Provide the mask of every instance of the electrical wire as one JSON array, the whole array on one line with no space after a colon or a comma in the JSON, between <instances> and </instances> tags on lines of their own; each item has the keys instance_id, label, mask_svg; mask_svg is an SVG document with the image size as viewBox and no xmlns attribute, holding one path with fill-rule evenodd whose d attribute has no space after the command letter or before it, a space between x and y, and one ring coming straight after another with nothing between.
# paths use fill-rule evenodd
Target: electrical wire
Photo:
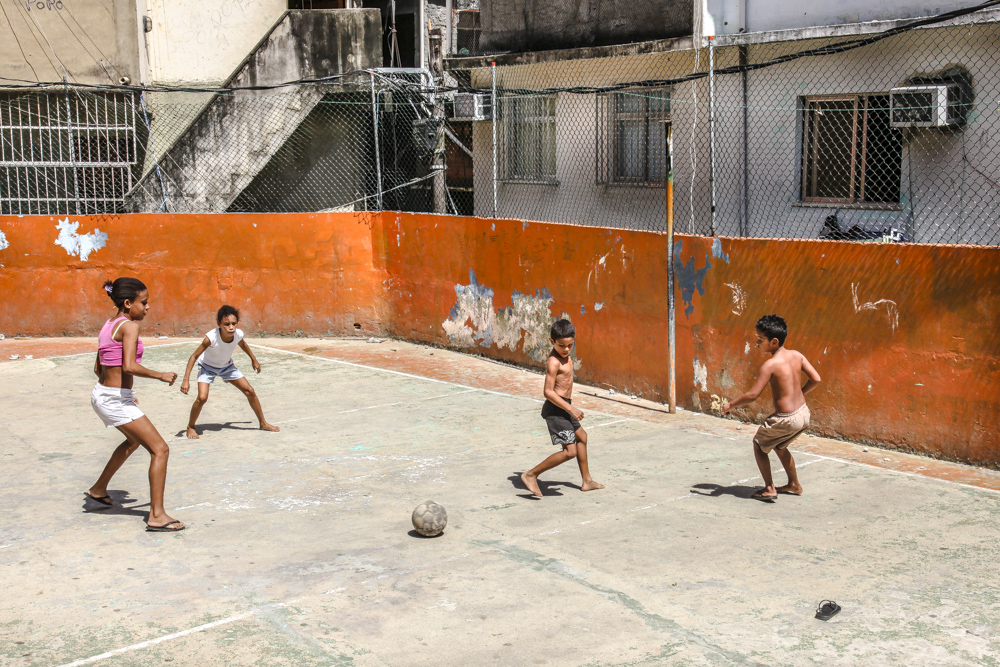
<instances>
[{"instance_id":1,"label":"electrical wire","mask_svg":"<svg viewBox=\"0 0 1000 667\"><path fill-rule=\"evenodd\" d=\"M36 81L39 81L38 75L30 61L28 59L19 40L18 36L8 15L4 7L0 1L0 7L5 17L23 58L24 58L25 62L32 71L35 77Z\"/></svg>"},{"instance_id":2,"label":"electrical wire","mask_svg":"<svg viewBox=\"0 0 1000 667\"><path fill-rule=\"evenodd\" d=\"M79 37L62 15L62 12L57 10L56 14L58 15L60 19L87 54L105 73L111 82L115 84L115 80L104 64L92 54L88 48ZM86 32L76 19L70 14L71 17L88 39L95 47L104 60L108 60L92 38Z\"/></svg>"},{"instance_id":3,"label":"electrical wire","mask_svg":"<svg viewBox=\"0 0 1000 667\"><path fill-rule=\"evenodd\" d=\"M62 68L67 80L72 76L69 72L64 63L59 58L45 32L37 18L31 10L29 4L27 11L38 28L39 31L49 48L53 56Z\"/></svg>"}]
</instances>

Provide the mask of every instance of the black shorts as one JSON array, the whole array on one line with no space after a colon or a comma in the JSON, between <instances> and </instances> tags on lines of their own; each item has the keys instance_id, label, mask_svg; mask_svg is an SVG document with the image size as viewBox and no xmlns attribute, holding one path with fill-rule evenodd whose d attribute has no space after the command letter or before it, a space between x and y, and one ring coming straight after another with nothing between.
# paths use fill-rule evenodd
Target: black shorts
<instances>
[{"instance_id":1,"label":"black shorts","mask_svg":"<svg viewBox=\"0 0 1000 667\"><path fill-rule=\"evenodd\" d=\"M566 446L577 442L575 431L581 427L581 423L565 410L546 400L542 407L541 415L546 421L548 429L553 445ZM567 403L571 403L571 399L564 399Z\"/></svg>"}]
</instances>

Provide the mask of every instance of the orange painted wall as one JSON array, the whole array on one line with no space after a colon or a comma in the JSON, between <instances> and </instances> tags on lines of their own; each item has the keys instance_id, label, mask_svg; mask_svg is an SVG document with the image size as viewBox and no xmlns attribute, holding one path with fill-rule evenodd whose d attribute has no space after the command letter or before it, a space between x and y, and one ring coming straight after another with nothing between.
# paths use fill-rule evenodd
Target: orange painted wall
<instances>
[{"instance_id":1,"label":"orange painted wall","mask_svg":"<svg viewBox=\"0 0 1000 667\"><path fill-rule=\"evenodd\" d=\"M8 335L95 335L114 306L100 287L106 279L128 274L139 278L151 289L151 312L143 326L143 336L158 332L169 335L196 334L211 328L217 308L225 302L241 309L243 327L254 332L354 333L354 323L362 324L361 333L379 332L386 317L381 282L385 277L372 265L372 219L348 213L285 215L174 215L72 216L80 235L100 230L108 235L106 246L91 253L85 262L55 243L59 216L0 217L0 228L9 247L0 251L0 331Z\"/></svg>"},{"instance_id":2,"label":"orange painted wall","mask_svg":"<svg viewBox=\"0 0 1000 667\"><path fill-rule=\"evenodd\" d=\"M0 218L0 229L10 246L0 251L0 333L36 335L94 335L111 308L100 287L104 279L125 274L140 277L151 287L153 311L143 332L175 335L204 332L223 301L242 308L244 329L259 333L344 333L383 334L459 348L533 366L544 353L544 332L552 318L566 312L578 327L578 376L582 381L665 401L667 388L666 238L661 234L555 224L411 214L268 214L264 215L134 215L73 218L82 234L98 228L110 238L84 262L57 246L55 217ZM816 432L885 443L961 460L1000 465L1000 248L866 244L787 240L677 238L678 399L683 407L708 410L713 393L732 399L751 384L762 358L752 349L754 321L763 313L778 312L790 322L789 346L805 352L825 379L810 397ZM744 415L752 419L769 412L766 394Z\"/></svg>"},{"instance_id":3,"label":"orange painted wall","mask_svg":"<svg viewBox=\"0 0 1000 667\"><path fill-rule=\"evenodd\" d=\"M761 315L774 312L786 317L790 333L785 345L805 353L825 380L809 397L816 432L856 440L880 442L959 460L996 464L1000 461L1000 248L951 246L845 243L803 240L718 239L687 237L681 239L679 287L689 286L689 305L678 296L678 393L683 405L709 407L712 393L732 398L750 386L763 357L753 349L755 320ZM752 416L767 415L769 403L767 391L745 414ZM706 369L706 386L695 386L694 358Z\"/></svg>"}]
</instances>

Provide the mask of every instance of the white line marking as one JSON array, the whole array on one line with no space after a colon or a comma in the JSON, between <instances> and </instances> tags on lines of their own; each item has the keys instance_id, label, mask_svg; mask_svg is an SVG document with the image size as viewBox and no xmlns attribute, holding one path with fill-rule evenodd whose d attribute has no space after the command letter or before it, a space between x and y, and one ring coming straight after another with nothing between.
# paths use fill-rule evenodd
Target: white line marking
<instances>
[{"instance_id":1,"label":"white line marking","mask_svg":"<svg viewBox=\"0 0 1000 667\"><path fill-rule=\"evenodd\" d=\"M95 356L97 351L96 349L87 352L64 355L58 355L35 358L36 359L24 359L27 361L40 361L50 359L57 359L70 358L82 356ZM147 347L150 349L180 345L189 344L196 342L196 338L190 341L182 341L160 344L155 344ZM45 340L43 338L33 340Z\"/></svg>"},{"instance_id":2,"label":"white line marking","mask_svg":"<svg viewBox=\"0 0 1000 667\"><path fill-rule=\"evenodd\" d=\"M590 428L595 428L607 426L619 423L630 421L638 421L636 420L627 418L625 419L621 419L601 424L596 425Z\"/></svg>"},{"instance_id":3,"label":"white line marking","mask_svg":"<svg viewBox=\"0 0 1000 667\"><path fill-rule=\"evenodd\" d=\"M8 548L9 547L14 546L14 543L9 544L0 546L0 549Z\"/></svg>"},{"instance_id":4,"label":"white line marking","mask_svg":"<svg viewBox=\"0 0 1000 667\"><path fill-rule=\"evenodd\" d=\"M528 400L538 403L543 403L544 401L502 392L474 387L450 381L443 380L387 369L337 359L290 351L259 344L249 343L254 347L275 352L310 358L372 371L377 371L425 381L449 385L515 399Z\"/></svg>"},{"instance_id":5,"label":"white line marking","mask_svg":"<svg viewBox=\"0 0 1000 667\"><path fill-rule=\"evenodd\" d=\"M91 663L124 653L138 650L166 641L199 632L243 619L254 614L257 610L226 618L213 622L144 642L125 647L65 664L59 667L76 667Z\"/></svg>"},{"instance_id":6,"label":"white line marking","mask_svg":"<svg viewBox=\"0 0 1000 667\"><path fill-rule=\"evenodd\" d=\"M810 452L805 452L799 451L798 453L818 457L816 458L834 461L846 464L855 465L917 478L931 480L996 494L1000 494L1000 490L958 482L927 475L923 475L906 471L897 470L869 464L861 462L852 461L835 457L821 455Z\"/></svg>"},{"instance_id":7,"label":"white line marking","mask_svg":"<svg viewBox=\"0 0 1000 667\"><path fill-rule=\"evenodd\" d=\"M174 508L174 511L184 510L196 507L211 505L210 501L188 506L178 507Z\"/></svg>"},{"instance_id":8,"label":"white line marking","mask_svg":"<svg viewBox=\"0 0 1000 667\"><path fill-rule=\"evenodd\" d=\"M328 415L316 415L302 418L273 422L276 424L283 424L314 419L331 415L352 413L354 412L401 405L410 405L418 402L431 400L480 391L479 389L468 389L468 390L457 392L452 392L408 402L398 402L387 404L382 404L329 413Z\"/></svg>"},{"instance_id":9,"label":"white line marking","mask_svg":"<svg viewBox=\"0 0 1000 667\"><path fill-rule=\"evenodd\" d=\"M714 437L723 438L729 440L735 441L736 439L735 437L731 437L700 430L692 429L697 433Z\"/></svg>"}]
</instances>

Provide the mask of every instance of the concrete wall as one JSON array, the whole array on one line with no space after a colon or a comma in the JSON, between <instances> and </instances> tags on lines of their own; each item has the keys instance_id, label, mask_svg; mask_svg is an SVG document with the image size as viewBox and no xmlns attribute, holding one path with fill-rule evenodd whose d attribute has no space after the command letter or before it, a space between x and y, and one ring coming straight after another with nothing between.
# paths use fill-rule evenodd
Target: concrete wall
<instances>
[{"instance_id":1,"label":"concrete wall","mask_svg":"<svg viewBox=\"0 0 1000 667\"><path fill-rule=\"evenodd\" d=\"M47 217L0 218L0 321L0 333L95 335L110 309L100 283L121 274L136 275L150 285L153 309L143 333L190 334L205 331L222 301L241 307L250 332L356 333L393 335L539 367L547 352L547 328L556 317L569 316L578 328L576 367L580 381L665 401L667 385L666 237L661 234L543 223L412 214L344 214L140 215L55 220ZM825 380L810 397L816 432L857 440L874 441L954 459L1000 465L1000 249L978 247L679 237L676 244L678 400L685 408L708 410L713 394L732 399L751 384L762 358L749 348L758 316L776 311L790 322L788 346L806 353ZM769 412L767 393L741 414L755 421Z\"/></svg>"},{"instance_id":2,"label":"concrete wall","mask_svg":"<svg viewBox=\"0 0 1000 667\"><path fill-rule=\"evenodd\" d=\"M193 84L205 86L216 85L225 80L270 29L288 7L287 0L142 0L146 14L153 20L153 30L146 34L151 82L160 85L174 85Z\"/></svg>"},{"instance_id":3,"label":"concrete wall","mask_svg":"<svg viewBox=\"0 0 1000 667\"><path fill-rule=\"evenodd\" d=\"M825 219L838 207L841 227L895 228L909 232L915 242L996 243L1000 190L990 175L1000 170L1000 122L986 108L1000 93L1000 50L996 46L996 23L913 31L865 48L829 56L806 58L748 73L747 194L746 236L818 238ZM900 203L890 211L847 205L823 207L801 206L801 100L812 95L885 93L910 79L958 65L968 70L974 83L975 103L963 130L920 128L904 132ZM582 224L610 224L642 229L664 229L664 194L640 187L597 185L594 173L596 110L594 96L560 92L557 107L557 185L499 185L499 215ZM671 105L676 230L691 233L708 233L711 222L708 80L674 85ZM703 49L696 64L694 51L538 63L498 68L498 88L538 89L676 78L707 67L707 51ZM723 235L740 235L743 206L743 101L740 74L716 77L716 231ZM492 215L492 135L489 121L475 123L476 214ZM759 62L840 40L827 39L769 43L749 46L749 62ZM716 68L739 64L736 47L716 49ZM489 69L473 69L473 85L489 89Z\"/></svg>"},{"instance_id":4,"label":"concrete wall","mask_svg":"<svg viewBox=\"0 0 1000 667\"><path fill-rule=\"evenodd\" d=\"M480 0L480 12L482 29L481 42L483 52L529 51L625 43L690 35L693 23L693 3L688 0L635 0L629 3L603 2L596 0L548 0L542 3L531 0Z\"/></svg>"},{"instance_id":5,"label":"concrete wall","mask_svg":"<svg viewBox=\"0 0 1000 667\"><path fill-rule=\"evenodd\" d=\"M773 2L765 0L704 0L707 11L705 19L704 35L733 34L743 31L754 32L910 18L929 16L970 6L976 3L965 0L937 0L930 2L923 0L824 0L803 0L796 2Z\"/></svg>"},{"instance_id":6,"label":"concrete wall","mask_svg":"<svg viewBox=\"0 0 1000 667\"><path fill-rule=\"evenodd\" d=\"M5 12L0 17L0 71L5 77L27 81L56 82L66 77L70 82L118 85L121 77L127 77L137 85L142 75L139 48L139 19L134 0L18 0L4 2Z\"/></svg>"}]
</instances>

